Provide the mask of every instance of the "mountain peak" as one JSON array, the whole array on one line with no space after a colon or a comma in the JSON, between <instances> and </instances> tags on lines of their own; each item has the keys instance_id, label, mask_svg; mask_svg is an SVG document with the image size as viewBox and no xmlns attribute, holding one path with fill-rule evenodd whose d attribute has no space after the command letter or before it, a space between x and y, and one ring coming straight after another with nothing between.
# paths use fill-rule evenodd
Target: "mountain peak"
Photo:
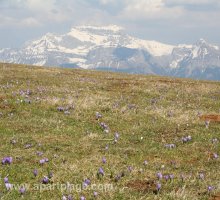
<instances>
[{"instance_id":1,"label":"mountain peak","mask_svg":"<svg viewBox=\"0 0 220 200\"><path fill-rule=\"evenodd\" d=\"M85 26L81 26L73 27L72 30L78 29L79 30L85 30L83 31L87 30L102 31L106 31L119 32L123 30L124 28L120 26L116 25L99 26L84 25Z\"/></svg>"},{"instance_id":2,"label":"mountain peak","mask_svg":"<svg viewBox=\"0 0 220 200\"><path fill-rule=\"evenodd\" d=\"M197 46L206 45L208 44L206 40L202 38L200 38L196 43L195 45Z\"/></svg>"}]
</instances>

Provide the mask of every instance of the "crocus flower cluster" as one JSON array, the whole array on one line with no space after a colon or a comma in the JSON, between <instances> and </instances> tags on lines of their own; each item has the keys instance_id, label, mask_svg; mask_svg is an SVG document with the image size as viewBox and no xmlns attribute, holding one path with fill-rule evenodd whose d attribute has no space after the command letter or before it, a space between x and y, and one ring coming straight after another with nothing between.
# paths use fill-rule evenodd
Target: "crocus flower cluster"
<instances>
[{"instance_id":1,"label":"crocus flower cluster","mask_svg":"<svg viewBox=\"0 0 220 200\"><path fill-rule=\"evenodd\" d=\"M82 184L83 188L84 188L88 187L91 183L90 178L89 180L88 178L84 180Z\"/></svg>"},{"instance_id":2,"label":"crocus flower cluster","mask_svg":"<svg viewBox=\"0 0 220 200\"><path fill-rule=\"evenodd\" d=\"M11 164L13 160L12 157L4 157L2 160L2 164L4 165L9 164L10 165Z\"/></svg>"},{"instance_id":3,"label":"crocus flower cluster","mask_svg":"<svg viewBox=\"0 0 220 200\"><path fill-rule=\"evenodd\" d=\"M4 180L5 186L7 190L11 190L13 187L13 186L10 182L9 184L9 180L8 177L5 177Z\"/></svg>"},{"instance_id":4,"label":"crocus flower cluster","mask_svg":"<svg viewBox=\"0 0 220 200\"><path fill-rule=\"evenodd\" d=\"M44 165L42 164L45 164L47 162L49 162L49 159L48 158L44 158L39 161L40 163L40 164Z\"/></svg>"},{"instance_id":5,"label":"crocus flower cluster","mask_svg":"<svg viewBox=\"0 0 220 200\"><path fill-rule=\"evenodd\" d=\"M165 144L165 147L169 149L172 149L176 147L176 145L174 144Z\"/></svg>"},{"instance_id":6,"label":"crocus flower cluster","mask_svg":"<svg viewBox=\"0 0 220 200\"><path fill-rule=\"evenodd\" d=\"M64 195L62 196L62 200L73 200L73 196L71 195L66 195L68 196Z\"/></svg>"},{"instance_id":7,"label":"crocus flower cluster","mask_svg":"<svg viewBox=\"0 0 220 200\"><path fill-rule=\"evenodd\" d=\"M108 125L103 122L102 123L101 121L100 126L104 131L105 133L109 133L109 129Z\"/></svg>"},{"instance_id":8,"label":"crocus flower cluster","mask_svg":"<svg viewBox=\"0 0 220 200\"><path fill-rule=\"evenodd\" d=\"M190 136L182 137L182 142L185 143L186 143L192 140L192 137L189 135Z\"/></svg>"},{"instance_id":9,"label":"crocus flower cluster","mask_svg":"<svg viewBox=\"0 0 220 200\"><path fill-rule=\"evenodd\" d=\"M98 112L96 112L96 120L100 119L101 117L102 119L102 115Z\"/></svg>"}]
</instances>

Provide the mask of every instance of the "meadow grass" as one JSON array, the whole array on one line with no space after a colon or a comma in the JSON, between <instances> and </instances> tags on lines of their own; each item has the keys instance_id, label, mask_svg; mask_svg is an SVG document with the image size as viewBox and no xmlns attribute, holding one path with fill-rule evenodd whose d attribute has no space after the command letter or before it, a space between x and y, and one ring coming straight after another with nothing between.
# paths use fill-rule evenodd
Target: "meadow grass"
<instances>
[{"instance_id":1,"label":"meadow grass","mask_svg":"<svg viewBox=\"0 0 220 200\"><path fill-rule=\"evenodd\" d=\"M83 196L87 199L116 199L183 200L212 199L212 196L220 192L220 158L213 158L214 153L220 155L220 124L211 122L207 129L205 123L198 118L198 112L205 114L220 114L220 82L199 81L187 79L178 79L166 77L139 75L133 75L85 70L36 67L32 66L5 64L1 63L0 68L0 159L10 155L14 161L9 165L0 165L0 198L5 200L18 199L61 199L71 194L76 200ZM158 180L156 175L159 171L164 175L174 174L174 178L167 180ZM94 189L89 185L83 190L80 186L85 179L90 179ZM53 175L48 184L41 184L43 177L48 175L51 171ZM13 184L14 188L10 190L6 189L4 181L5 176L9 178L9 183ZM100 125L101 121L107 124L109 133L106 133ZM25 185L26 191L22 196L19 191L20 185ZM181 137L192 136L190 141L183 143ZM38 162L45 157L50 161L42 165ZM96 175L101 166L104 171L104 176ZM166 148L165 144L175 144L175 148ZM77 188L64 188L68 183ZM33 172L34 168L38 170L38 174L35 178ZM102 117L96 120L96 112L100 113ZM119 138L115 141L115 132L119 132ZM58 111L57 107L61 107L68 112ZM157 190L157 183L161 183L161 189ZM208 191L208 186L213 186L214 190ZM102 157L106 157L106 163L102 163ZM94 190L99 194L96 198L93 194ZM200 173L204 174L204 179L199 178ZM212 142L213 138L217 138L216 142ZM146 159L147 165L143 164ZM40 151L44 155L39 155ZM108 144L108 150L105 149Z\"/></svg>"}]
</instances>

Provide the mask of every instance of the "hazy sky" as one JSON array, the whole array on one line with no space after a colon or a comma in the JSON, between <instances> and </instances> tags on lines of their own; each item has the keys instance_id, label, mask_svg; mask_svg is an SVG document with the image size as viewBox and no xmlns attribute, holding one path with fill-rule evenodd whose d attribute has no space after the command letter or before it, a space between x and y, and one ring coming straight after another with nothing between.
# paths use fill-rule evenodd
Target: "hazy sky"
<instances>
[{"instance_id":1,"label":"hazy sky","mask_svg":"<svg viewBox=\"0 0 220 200\"><path fill-rule=\"evenodd\" d=\"M181 43L193 43L201 37L212 43L220 44L220 0L0 0L0 47L18 47L28 40L37 38L48 32L64 33L70 30L72 26L79 25L102 25L115 24L124 27L128 33L141 38L151 40L157 40L166 43L174 44Z\"/></svg>"}]
</instances>

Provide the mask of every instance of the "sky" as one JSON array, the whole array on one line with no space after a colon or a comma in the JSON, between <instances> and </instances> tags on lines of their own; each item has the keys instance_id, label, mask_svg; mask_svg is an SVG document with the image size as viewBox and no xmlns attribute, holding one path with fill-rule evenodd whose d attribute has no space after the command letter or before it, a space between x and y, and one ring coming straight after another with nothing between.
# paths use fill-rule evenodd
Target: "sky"
<instances>
[{"instance_id":1,"label":"sky","mask_svg":"<svg viewBox=\"0 0 220 200\"><path fill-rule=\"evenodd\" d=\"M173 44L190 44L195 43L198 39L203 38L211 43L220 45L220 0L0 0L0 48L13 48L20 47L27 41L38 38L49 32L58 33L67 33L72 27L82 25L97 25L99 26L113 24L124 27L125 31L133 36L149 40L156 40L164 43Z\"/></svg>"}]
</instances>

